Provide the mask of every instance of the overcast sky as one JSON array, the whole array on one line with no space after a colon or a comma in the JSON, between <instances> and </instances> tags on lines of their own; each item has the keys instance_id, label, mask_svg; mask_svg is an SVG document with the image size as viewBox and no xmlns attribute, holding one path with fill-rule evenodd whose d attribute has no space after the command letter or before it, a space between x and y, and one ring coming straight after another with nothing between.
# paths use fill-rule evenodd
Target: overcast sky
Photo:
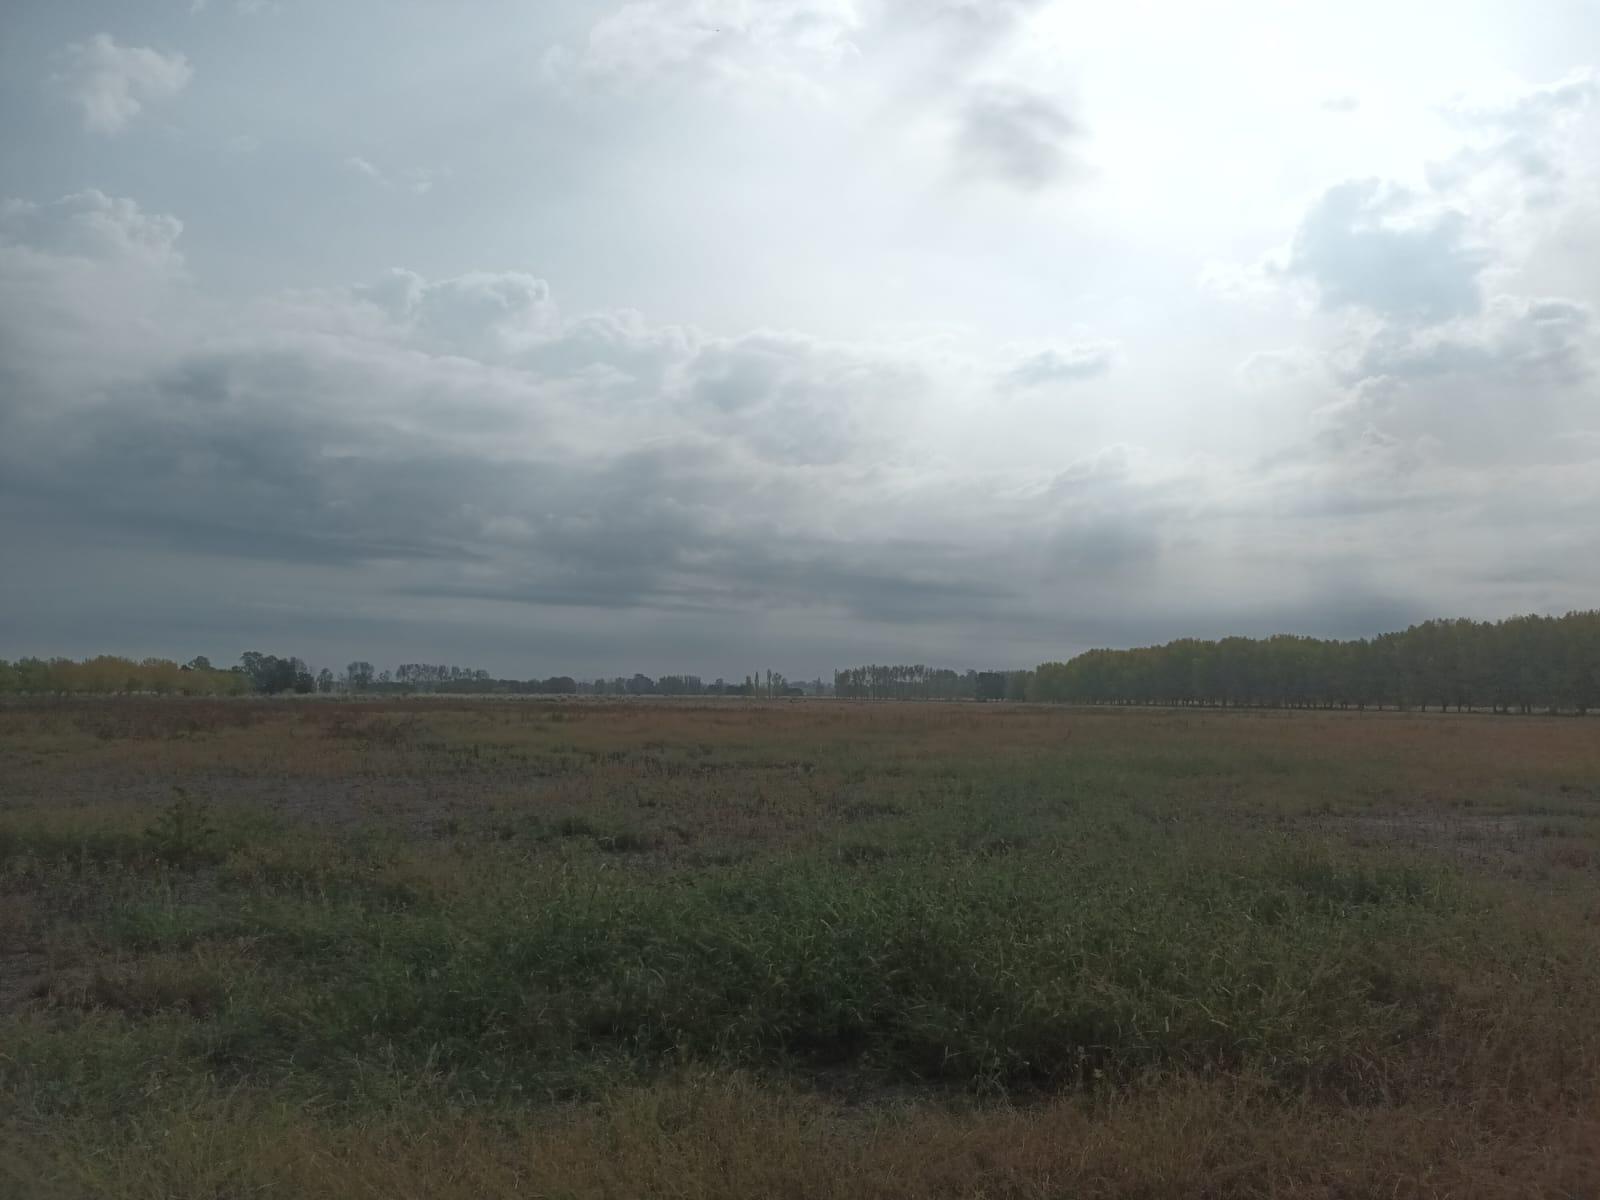
<instances>
[{"instance_id":1,"label":"overcast sky","mask_svg":"<svg viewBox=\"0 0 1600 1200\"><path fill-rule=\"evenodd\" d=\"M1600 605L1600 13L1593 0L1050 3L1044 0L9 0L0 29L0 656L109 652L231 659L248 647L326 662L456 661L510 674L781 670L808 677L857 660L1018 667L1100 646L1232 633L1373 634L1436 614L1487 617Z\"/></svg>"}]
</instances>

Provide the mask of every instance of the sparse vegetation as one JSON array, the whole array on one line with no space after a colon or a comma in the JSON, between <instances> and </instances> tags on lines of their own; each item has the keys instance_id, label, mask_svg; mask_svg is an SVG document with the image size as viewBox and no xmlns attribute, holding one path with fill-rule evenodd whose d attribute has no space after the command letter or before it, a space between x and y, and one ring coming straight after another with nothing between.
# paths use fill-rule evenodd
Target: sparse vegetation
<instances>
[{"instance_id":1,"label":"sparse vegetation","mask_svg":"<svg viewBox=\"0 0 1600 1200\"><path fill-rule=\"evenodd\" d=\"M0 710L0 1193L33 1196L1112 1196L1585 1195L1600 1174L1600 747L1588 722L1457 715L1060 709L1008 706L378 700L356 707L150 699L29 702Z\"/></svg>"},{"instance_id":2,"label":"sparse vegetation","mask_svg":"<svg viewBox=\"0 0 1600 1200\"><path fill-rule=\"evenodd\" d=\"M217 831L210 822L209 805L192 797L182 787L175 787L173 801L158 814L145 833L153 851L161 861L177 866L191 865L209 850Z\"/></svg>"}]
</instances>

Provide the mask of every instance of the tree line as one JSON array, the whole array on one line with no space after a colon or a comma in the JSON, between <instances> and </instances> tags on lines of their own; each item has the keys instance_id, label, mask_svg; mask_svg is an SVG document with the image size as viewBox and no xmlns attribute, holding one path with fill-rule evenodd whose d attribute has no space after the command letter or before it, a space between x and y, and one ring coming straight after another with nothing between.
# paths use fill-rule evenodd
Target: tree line
<instances>
[{"instance_id":1,"label":"tree line","mask_svg":"<svg viewBox=\"0 0 1600 1200\"><path fill-rule=\"evenodd\" d=\"M1433 620L1369 639L1331 640L1291 635L1262 638L1180 639L1158 646L1091 650L1064 662L1047 662L1031 670L957 672L918 665L872 665L836 671L834 692L840 697L866 699L963 699L1123 705L1261 707L1486 709L1498 712L1568 711L1583 713L1600 708L1600 611L1581 611L1558 617L1520 616L1494 622L1455 619Z\"/></svg>"},{"instance_id":2,"label":"tree line","mask_svg":"<svg viewBox=\"0 0 1600 1200\"><path fill-rule=\"evenodd\" d=\"M1519 616L1499 621L1433 620L1369 639L1329 640L1283 634L1265 638L1184 639L1135 649L1098 649L1030 670L984 671L876 664L837 670L830 685L819 679L794 683L775 671L756 672L737 682L686 674L506 679L472 667L410 663L379 671L369 662L353 661L339 674L326 667L314 672L301 658L246 651L236 665L217 669L202 655L185 662L114 657L0 660L0 693L60 694L133 692L214 696L293 693L406 694L412 693L774 697L821 696L874 700L972 700L1173 706L1469 709L1588 712L1600 708L1600 611L1581 611L1559 617Z\"/></svg>"},{"instance_id":3,"label":"tree line","mask_svg":"<svg viewBox=\"0 0 1600 1200\"><path fill-rule=\"evenodd\" d=\"M792 684L780 673L769 670L745 676L743 682L730 682L720 677L708 682L695 674L667 674L656 678L640 673L624 676L579 679L566 675L525 679L495 678L486 670L439 665L404 664L393 671L375 671L371 663L360 661L349 664L333 690L367 693L437 692L467 694L536 694L612 696L790 696L826 694L821 679L802 684Z\"/></svg>"},{"instance_id":4,"label":"tree line","mask_svg":"<svg viewBox=\"0 0 1600 1200\"><path fill-rule=\"evenodd\" d=\"M1585 713L1600 706L1600 611L1582 611L1559 617L1520 616L1498 621L1434 620L1370 639L1330 640L1284 635L1260 639L1235 637L1212 641L1182 639L1159 646L1125 650L1097 650L1037 668L1026 690L1031 700L1081 703L1348 708L1488 709L1497 712L1570 711Z\"/></svg>"},{"instance_id":5,"label":"tree line","mask_svg":"<svg viewBox=\"0 0 1600 1200\"><path fill-rule=\"evenodd\" d=\"M181 665L175 661L157 658L134 659L104 655L77 661L64 658L23 658L11 663L0 658L0 693L53 694L100 694L126 692L212 696L241 695L256 690L251 680L238 670L215 670L203 656Z\"/></svg>"},{"instance_id":6,"label":"tree line","mask_svg":"<svg viewBox=\"0 0 1600 1200\"><path fill-rule=\"evenodd\" d=\"M771 669L746 676L741 683L718 678L707 683L696 674L670 674L655 678L642 674L581 680L567 675L522 679L496 678L487 670L448 664L403 663L392 669L378 669L365 660L352 661L337 675L330 667L314 671L302 658L246 651L237 664L218 669L203 655L183 663L159 658L135 659L106 655L81 660L28 657L12 662L0 659L0 694L94 694L139 693L208 696L303 694L346 694L401 695L418 693L534 695L783 697L828 694L821 678L797 685Z\"/></svg>"}]
</instances>

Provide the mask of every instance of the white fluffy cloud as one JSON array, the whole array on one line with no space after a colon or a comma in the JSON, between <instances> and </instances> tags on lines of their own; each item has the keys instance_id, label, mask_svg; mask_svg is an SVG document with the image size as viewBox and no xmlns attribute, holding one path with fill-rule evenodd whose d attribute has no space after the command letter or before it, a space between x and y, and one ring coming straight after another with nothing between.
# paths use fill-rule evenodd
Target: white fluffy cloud
<instances>
[{"instance_id":1,"label":"white fluffy cloud","mask_svg":"<svg viewBox=\"0 0 1600 1200\"><path fill-rule=\"evenodd\" d=\"M145 213L136 203L91 189L45 203L0 199L0 358L7 362L14 391L2 401L19 409L28 402L16 381L26 378L30 396L70 397L152 363L186 332L184 311L189 282L178 243L183 224L173 216Z\"/></svg>"},{"instance_id":2,"label":"white fluffy cloud","mask_svg":"<svg viewBox=\"0 0 1600 1200\"><path fill-rule=\"evenodd\" d=\"M1303 343L1248 354L1237 374L1250 391L1309 413L1305 436L1258 463L1253 490L1287 519L1324 532L1374 573L1451 580L1480 610L1570 607L1598 583L1591 569L1600 539L1578 512L1600 502L1600 451L1595 388L1600 376L1600 279L1564 269L1570 243L1595 225L1595 168L1583 155L1594 77L1586 73L1550 86L1521 89L1492 103L1456 103L1447 110L1461 140L1427 167L1428 193L1374 177L1337 183L1310 203L1290 244L1259 267L1217 264L1207 271L1206 287L1254 311L1295 311ZM1295 309L1299 288L1316 301L1315 309ZM1549 509L1539 514L1530 497L1551 497Z\"/></svg>"},{"instance_id":3,"label":"white fluffy cloud","mask_svg":"<svg viewBox=\"0 0 1600 1200\"><path fill-rule=\"evenodd\" d=\"M137 259L153 264L175 264L182 222L167 214L145 214L133 200L110 197L96 189L87 189L44 205L14 198L0 203L0 234L6 242L68 257L99 259Z\"/></svg>"},{"instance_id":4,"label":"white fluffy cloud","mask_svg":"<svg viewBox=\"0 0 1600 1200\"><path fill-rule=\"evenodd\" d=\"M1452 154L1427 166L1428 181L1439 190L1457 189L1488 173L1502 171L1518 179L1533 200L1551 199L1569 172L1570 147L1566 143L1575 126L1600 100L1600 72L1587 68L1547 85L1527 88L1489 102L1460 99L1447 106L1447 115L1466 137L1466 143Z\"/></svg>"},{"instance_id":5,"label":"white fluffy cloud","mask_svg":"<svg viewBox=\"0 0 1600 1200\"><path fill-rule=\"evenodd\" d=\"M1551 268L1551 253L1596 224L1597 172L1582 149L1597 88L1594 72L1581 72L1554 84L1517 90L1492 101L1456 101L1445 109L1463 140L1458 149L1427 164L1428 195L1381 179L1345 180L1312 202L1287 250L1264 270L1222 266L1207 278L1251 279L1252 288L1218 287L1219 292L1261 303L1285 283L1306 282L1326 315L1313 344L1251 355L1241 373L1258 385L1317 397L1323 448L1382 449L1390 461L1462 465L1570 460L1583 440L1570 436L1594 417L1593 386L1600 373L1600 337L1594 315L1600 292L1596 276Z\"/></svg>"},{"instance_id":6,"label":"white fluffy cloud","mask_svg":"<svg viewBox=\"0 0 1600 1200\"><path fill-rule=\"evenodd\" d=\"M85 42L69 44L64 55L66 67L61 79L70 97L80 110L85 129L102 134L116 134L148 105L175 97L187 87L194 73L187 59L182 53L160 51L152 48L119 44L110 34L98 33Z\"/></svg>"},{"instance_id":7,"label":"white fluffy cloud","mask_svg":"<svg viewBox=\"0 0 1600 1200\"><path fill-rule=\"evenodd\" d=\"M1312 280L1325 308L1359 307L1390 318L1429 322L1476 312L1481 305L1479 277L1489 261L1487 250L1473 243L1466 217L1456 209L1427 206L1403 189L1371 179L1343 183L1327 191L1308 213L1297 234L1288 262L1288 273Z\"/></svg>"}]
</instances>

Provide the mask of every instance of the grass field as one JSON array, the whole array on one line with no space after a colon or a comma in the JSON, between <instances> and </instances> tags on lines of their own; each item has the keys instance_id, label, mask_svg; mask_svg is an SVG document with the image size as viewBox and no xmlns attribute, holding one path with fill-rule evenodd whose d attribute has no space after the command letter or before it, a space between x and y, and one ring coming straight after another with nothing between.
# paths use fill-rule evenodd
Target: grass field
<instances>
[{"instance_id":1,"label":"grass field","mask_svg":"<svg viewBox=\"0 0 1600 1200\"><path fill-rule=\"evenodd\" d=\"M929 704L468 701L297 702L123 699L0 707L0 1195L27 1197L1136 1197L1600 1196L1600 722L1460 715L1120 710Z\"/></svg>"}]
</instances>

